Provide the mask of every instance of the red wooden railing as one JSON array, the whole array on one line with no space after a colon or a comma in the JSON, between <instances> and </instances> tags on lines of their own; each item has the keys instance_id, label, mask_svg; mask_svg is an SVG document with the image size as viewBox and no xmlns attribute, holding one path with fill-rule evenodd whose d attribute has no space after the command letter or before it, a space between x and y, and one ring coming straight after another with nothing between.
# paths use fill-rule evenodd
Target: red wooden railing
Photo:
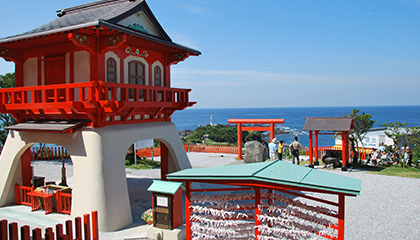
<instances>
[{"instance_id":1,"label":"red wooden railing","mask_svg":"<svg viewBox=\"0 0 420 240\"><path fill-rule=\"evenodd\" d=\"M324 154L329 150L339 151L343 151L341 147L333 147L327 146L325 147L318 147L318 157L321 159ZM372 150L371 149L367 149L357 148L356 151L360 160L365 160L369 158L369 154L370 154ZM305 155L309 155L309 147L305 148ZM349 156L352 157L353 157L353 153L350 149L349 151ZM314 155L315 157L315 154Z\"/></svg>"},{"instance_id":2,"label":"red wooden railing","mask_svg":"<svg viewBox=\"0 0 420 240\"><path fill-rule=\"evenodd\" d=\"M41 239L50 240L92 240L99 240L98 221L98 211L92 211L90 221L90 214L84 214L83 219L83 231L82 228L82 221L81 217L76 217L74 227L73 225L73 221L69 220L65 221L65 234L63 224L57 224L55 234L53 228L49 227L45 229L45 234L43 239L42 231L39 227L32 230L32 237L31 234L30 226L26 225L20 228L20 240L43 240ZM0 220L0 240L19 240L18 228L18 224L14 222L8 224L8 220ZM75 229L75 234L73 234L73 229Z\"/></svg>"},{"instance_id":3,"label":"red wooden railing","mask_svg":"<svg viewBox=\"0 0 420 240\"><path fill-rule=\"evenodd\" d=\"M31 148L31 160L48 160L57 159L68 158L71 156L70 155L65 148L60 146L55 146L57 147L48 147L38 148L40 147Z\"/></svg>"},{"instance_id":4,"label":"red wooden railing","mask_svg":"<svg viewBox=\"0 0 420 240\"><path fill-rule=\"evenodd\" d=\"M31 192L34 191L34 187L33 186L29 187L24 186L20 186L17 184L15 184L15 204L19 204L24 205L31 206L31 201L32 197L27 194Z\"/></svg>"},{"instance_id":5,"label":"red wooden railing","mask_svg":"<svg viewBox=\"0 0 420 240\"><path fill-rule=\"evenodd\" d=\"M71 206L72 194L63 193L59 191L58 190L56 195L57 203L57 212L71 215Z\"/></svg>"},{"instance_id":6,"label":"red wooden railing","mask_svg":"<svg viewBox=\"0 0 420 240\"><path fill-rule=\"evenodd\" d=\"M19 123L29 119L35 120L52 119L80 120L83 119L88 121L93 126L104 126L112 124L118 124L136 122L167 121L175 110L181 110L196 103L189 101L189 95L190 89L185 89L127 84L112 83L99 81L100 82L94 82L48 85L41 86L23 87L0 89L0 113L10 113Z\"/></svg>"},{"instance_id":7,"label":"red wooden railing","mask_svg":"<svg viewBox=\"0 0 420 240\"><path fill-rule=\"evenodd\" d=\"M193 152L214 153L220 153L231 154L235 154L237 150L236 146L216 146L210 145L190 144L184 144L184 148L186 152ZM140 157L151 157L152 155L152 151L153 151L153 155L154 157L159 156L161 156L161 151L160 147L154 147L153 150L150 148L140 149L137 150L137 155Z\"/></svg>"},{"instance_id":8,"label":"red wooden railing","mask_svg":"<svg viewBox=\"0 0 420 240\"><path fill-rule=\"evenodd\" d=\"M31 193L35 192L34 191L34 187L32 185L31 187L21 186L17 184L15 184L15 204L20 204L29 206L33 207L31 203L32 203L32 198ZM54 197L57 204L57 213L71 214L71 208L72 194L63 193L59 191L56 191L56 193ZM39 205L36 205L34 210L39 209ZM52 209L49 211L47 212L52 212ZM49 205L52 207L52 204Z\"/></svg>"}]
</instances>

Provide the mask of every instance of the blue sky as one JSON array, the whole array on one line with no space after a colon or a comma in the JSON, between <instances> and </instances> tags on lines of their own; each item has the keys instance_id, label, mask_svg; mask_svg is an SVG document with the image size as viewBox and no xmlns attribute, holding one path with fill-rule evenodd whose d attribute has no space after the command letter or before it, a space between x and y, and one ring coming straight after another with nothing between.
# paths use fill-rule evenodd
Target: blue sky
<instances>
[{"instance_id":1,"label":"blue sky","mask_svg":"<svg viewBox=\"0 0 420 240\"><path fill-rule=\"evenodd\" d=\"M202 51L202 56L192 57L172 67L172 86L192 89L190 100L199 102L193 107L199 108L276 107L337 106L416 105L420 104L420 0L273 0L252 1L246 0L146 0L158 20L173 41ZM55 10L90 2L89 0L21 0L3 2L0 18L0 37L9 36L35 28L56 18ZM0 58L0 74L14 71L14 65Z\"/></svg>"}]
</instances>

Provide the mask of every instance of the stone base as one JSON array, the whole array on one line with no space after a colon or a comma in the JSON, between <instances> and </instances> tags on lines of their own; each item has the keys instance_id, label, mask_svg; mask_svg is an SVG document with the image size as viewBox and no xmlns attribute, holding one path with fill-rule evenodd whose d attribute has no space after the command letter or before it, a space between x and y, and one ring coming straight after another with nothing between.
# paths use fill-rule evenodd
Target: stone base
<instances>
[{"instance_id":1,"label":"stone base","mask_svg":"<svg viewBox=\"0 0 420 240\"><path fill-rule=\"evenodd\" d=\"M156 240L185 240L186 238L186 226L182 225L175 229L171 230L163 229L154 227L153 225L149 225L147 228L146 233L147 238L153 239Z\"/></svg>"}]
</instances>

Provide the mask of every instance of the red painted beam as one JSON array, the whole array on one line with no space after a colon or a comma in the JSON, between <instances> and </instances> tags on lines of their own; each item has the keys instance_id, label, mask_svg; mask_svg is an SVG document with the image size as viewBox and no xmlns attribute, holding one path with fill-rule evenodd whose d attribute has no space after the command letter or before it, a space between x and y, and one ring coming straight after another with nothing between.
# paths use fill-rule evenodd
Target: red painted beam
<instances>
[{"instance_id":1,"label":"red painted beam","mask_svg":"<svg viewBox=\"0 0 420 240\"><path fill-rule=\"evenodd\" d=\"M251 124L268 124L273 123L278 124L282 124L286 121L283 119L228 119L228 123L234 123Z\"/></svg>"}]
</instances>

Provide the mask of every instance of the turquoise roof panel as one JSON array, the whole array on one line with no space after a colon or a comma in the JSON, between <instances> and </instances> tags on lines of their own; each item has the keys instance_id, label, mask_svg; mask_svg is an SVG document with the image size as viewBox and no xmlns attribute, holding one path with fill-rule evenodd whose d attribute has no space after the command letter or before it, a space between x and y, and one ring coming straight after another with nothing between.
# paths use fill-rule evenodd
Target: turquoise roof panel
<instances>
[{"instance_id":1,"label":"turquoise roof panel","mask_svg":"<svg viewBox=\"0 0 420 240\"><path fill-rule=\"evenodd\" d=\"M353 195L359 195L361 190L361 180L351 178L320 170L296 165L282 161L275 161L273 162L268 162L244 164L205 168L189 169L183 170L173 173L167 175L168 179L173 180L177 180L206 181L210 180L225 181L228 183L233 180L246 180L250 181L272 183L282 185L300 187L316 190L322 190Z\"/></svg>"},{"instance_id":2,"label":"turquoise roof panel","mask_svg":"<svg viewBox=\"0 0 420 240\"><path fill-rule=\"evenodd\" d=\"M357 192L354 194L360 194L362 184L361 180L348 177L335 174L330 172L318 170L313 170L305 177L301 183L303 184L317 186L322 186L331 189L344 190Z\"/></svg>"},{"instance_id":3,"label":"turquoise roof panel","mask_svg":"<svg viewBox=\"0 0 420 240\"><path fill-rule=\"evenodd\" d=\"M240 177L249 177L253 176L256 172L269 166L275 162L260 162L262 163L244 164L239 164L223 166L204 168L187 169L172 173L167 176L176 177L186 176L193 177L229 177L233 178Z\"/></svg>"},{"instance_id":4,"label":"turquoise roof panel","mask_svg":"<svg viewBox=\"0 0 420 240\"><path fill-rule=\"evenodd\" d=\"M147 191L156 192L165 194L169 194L173 195L177 192L180 187L182 187L182 183L178 182L173 182L157 180L153 180L153 182L151 186L147 189Z\"/></svg>"},{"instance_id":5,"label":"turquoise roof panel","mask_svg":"<svg viewBox=\"0 0 420 240\"><path fill-rule=\"evenodd\" d=\"M304 179L307 174L313 170L312 168L308 168L299 166L297 165L282 161L277 161L268 167L257 172L254 176L260 178L266 179L286 181L290 182L299 183Z\"/></svg>"}]
</instances>

